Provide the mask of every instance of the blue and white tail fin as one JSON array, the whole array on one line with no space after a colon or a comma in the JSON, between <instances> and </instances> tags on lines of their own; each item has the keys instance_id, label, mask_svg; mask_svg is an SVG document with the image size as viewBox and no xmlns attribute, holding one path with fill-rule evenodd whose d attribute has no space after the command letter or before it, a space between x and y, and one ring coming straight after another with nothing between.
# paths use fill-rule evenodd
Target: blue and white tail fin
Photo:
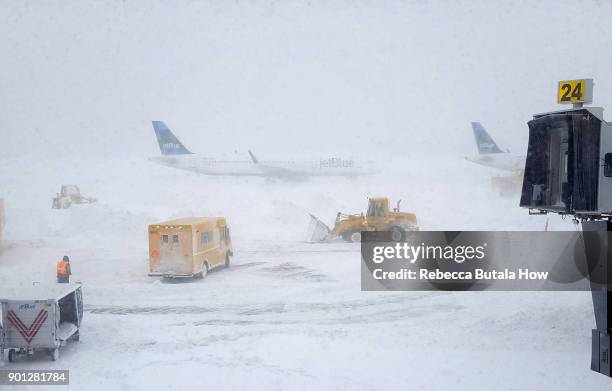
<instances>
[{"instance_id":1,"label":"blue and white tail fin","mask_svg":"<svg viewBox=\"0 0 612 391\"><path fill-rule=\"evenodd\" d=\"M162 155L174 155L193 154L189 150L185 148L168 127L161 121L152 121L153 126L159 146Z\"/></svg>"},{"instance_id":2,"label":"blue and white tail fin","mask_svg":"<svg viewBox=\"0 0 612 391\"><path fill-rule=\"evenodd\" d=\"M473 122L471 123L473 131L479 154L490 154L505 153L497 145L482 125L478 122Z\"/></svg>"}]
</instances>

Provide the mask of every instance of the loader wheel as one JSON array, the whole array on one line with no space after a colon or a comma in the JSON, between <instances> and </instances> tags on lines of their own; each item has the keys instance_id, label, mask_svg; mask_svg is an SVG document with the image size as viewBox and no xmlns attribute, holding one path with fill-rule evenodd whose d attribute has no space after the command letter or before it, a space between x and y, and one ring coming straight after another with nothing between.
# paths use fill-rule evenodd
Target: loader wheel
<instances>
[{"instance_id":1,"label":"loader wheel","mask_svg":"<svg viewBox=\"0 0 612 391\"><path fill-rule=\"evenodd\" d=\"M361 232L357 231L358 232L353 232L350 237L350 241L353 242L360 243L361 241Z\"/></svg>"},{"instance_id":2,"label":"loader wheel","mask_svg":"<svg viewBox=\"0 0 612 391\"><path fill-rule=\"evenodd\" d=\"M391 240L395 242L399 242L404 240L405 238L405 232L402 228L397 226L394 226L390 228Z\"/></svg>"},{"instance_id":3,"label":"loader wheel","mask_svg":"<svg viewBox=\"0 0 612 391\"><path fill-rule=\"evenodd\" d=\"M352 232L346 232L341 235L342 239L346 242L351 242L351 238Z\"/></svg>"}]
</instances>

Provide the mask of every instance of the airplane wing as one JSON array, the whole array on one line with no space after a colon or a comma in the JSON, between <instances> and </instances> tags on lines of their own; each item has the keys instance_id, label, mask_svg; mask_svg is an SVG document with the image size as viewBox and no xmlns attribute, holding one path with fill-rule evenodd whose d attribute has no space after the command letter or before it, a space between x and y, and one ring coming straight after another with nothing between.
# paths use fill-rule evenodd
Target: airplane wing
<instances>
[{"instance_id":1,"label":"airplane wing","mask_svg":"<svg viewBox=\"0 0 612 391\"><path fill-rule=\"evenodd\" d=\"M285 179L290 179L299 180L307 178L309 176L304 173L300 171L272 165L261 163L250 149L248 152L253 163L261 171L263 176L274 177Z\"/></svg>"}]
</instances>

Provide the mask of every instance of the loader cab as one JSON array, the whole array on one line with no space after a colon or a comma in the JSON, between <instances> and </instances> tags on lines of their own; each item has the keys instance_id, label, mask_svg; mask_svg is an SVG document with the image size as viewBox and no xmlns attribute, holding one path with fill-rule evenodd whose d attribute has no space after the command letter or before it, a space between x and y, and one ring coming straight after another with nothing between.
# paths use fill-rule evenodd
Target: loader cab
<instances>
[{"instance_id":1,"label":"loader cab","mask_svg":"<svg viewBox=\"0 0 612 391\"><path fill-rule=\"evenodd\" d=\"M384 217L388 215L389 206L389 202L387 198L370 198L368 207L367 216L369 218Z\"/></svg>"},{"instance_id":2,"label":"loader cab","mask_svg":"<svg viewBox=\"0 0 612 391\"><path fill-rule=\"evenodd\" d=\"M389 202L387 198L370 198L369 201L367 216L368 225L375 230L382 230L386 229L388 225L387 223L389 212Z\"/></svg>"}]
</instances>

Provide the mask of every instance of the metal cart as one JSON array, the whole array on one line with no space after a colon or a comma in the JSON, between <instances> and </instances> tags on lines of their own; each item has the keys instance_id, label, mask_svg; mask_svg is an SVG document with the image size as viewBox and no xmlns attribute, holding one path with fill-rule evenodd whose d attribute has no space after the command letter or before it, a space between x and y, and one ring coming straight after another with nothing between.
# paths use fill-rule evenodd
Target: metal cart
<instances>
[{"instance_id":1,"label":"metal cart","mask_svg":"<svg viewBox=\"0 0 612 391\"><path fill-rule=\"evenodd\" d=\"M59 347L70 341L78 341L83 312L82 289L81 284L34 284L13 285L0 287L0 359L5 360L5 350L9 362L15 361L19 355L33 356L34 352L42 350L48 352L52 360L56 361L59 357Z\"/></svg>"}]
</instances>

